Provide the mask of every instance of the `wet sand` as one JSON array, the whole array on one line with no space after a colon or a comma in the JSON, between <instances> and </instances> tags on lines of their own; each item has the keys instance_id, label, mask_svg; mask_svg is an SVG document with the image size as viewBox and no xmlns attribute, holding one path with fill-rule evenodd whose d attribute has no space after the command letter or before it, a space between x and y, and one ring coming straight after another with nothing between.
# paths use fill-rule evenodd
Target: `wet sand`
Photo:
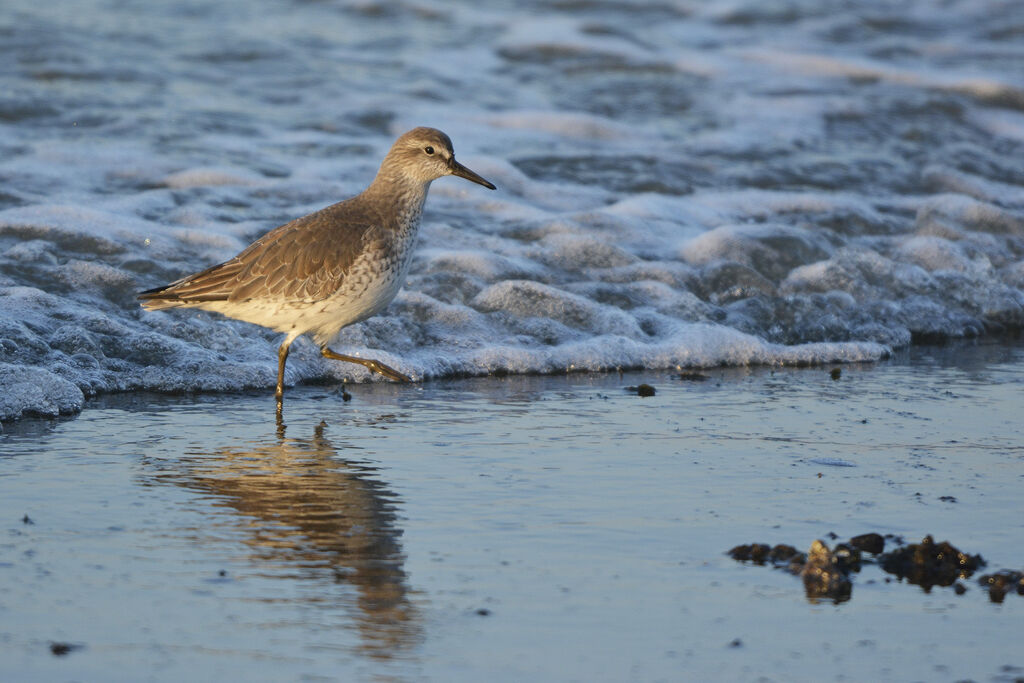
<instances>
[{"instance_id":1,"label":"wet sand","mask_svg":"<svg viewBox=\"0 0 1024 683\"><path fill-rule=\"evenodd\" d=\"M1011 594L999 605L970 577L964 595L938 586L927 593L869 566L855 576L849 602L809 601L798 577L732 560L725 551L743 542L791 543L806 552L814 539L878 532L917 542L928 533L988 560L987 570L1024 568L1024 521L1019 500L1024 478L1024 346L981 344L913 349L885 362L834 368L706 370L679 380L677 372L470 379L405 387L389 384L348 386L352 401L342 401L339 387L296 387L288 392L283 427L275 423L271 393L108 396L93 400L78 418L8 422L0 439L0 680L605 680L1010 680L1024 673L1018 642L1024 597ZM652 397L625 390L643 383L656 389Z\"/></svg>"}]
</instances>

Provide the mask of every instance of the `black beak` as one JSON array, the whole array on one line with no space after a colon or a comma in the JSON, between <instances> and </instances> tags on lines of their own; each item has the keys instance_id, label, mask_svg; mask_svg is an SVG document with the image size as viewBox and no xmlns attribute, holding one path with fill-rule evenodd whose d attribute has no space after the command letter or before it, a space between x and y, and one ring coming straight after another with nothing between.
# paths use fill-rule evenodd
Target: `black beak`
<instances>
[{"instance_id":1,"label":"black beak","mask_svg":"<svg viewBox=\"0 0 1024 683\"><path fill-rule=\"evenodd\" d=\"M452 157L450 160L450 168L453 175L461 177L486 187L492 190L498 189L491 183L473 171L459 163Z\"/></svg>"}]
</instances>

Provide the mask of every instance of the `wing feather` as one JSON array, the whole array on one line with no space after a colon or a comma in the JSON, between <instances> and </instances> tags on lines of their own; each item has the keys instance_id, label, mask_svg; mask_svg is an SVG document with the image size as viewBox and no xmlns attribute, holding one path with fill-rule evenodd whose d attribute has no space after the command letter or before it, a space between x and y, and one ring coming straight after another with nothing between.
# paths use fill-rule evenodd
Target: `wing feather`
<instances>
[{"instance_id":1,"label":"wing feather","mask_svg":"<svg viewBox=\"0 0 1024 683\"><path fill-rule=\"evenodd\" d=\"M186 306L218 301L242 302L256 298L265 299L319 301L328 298L340 289L351 266L370 242L376 242L381 228L379 212L368 209L361 197L355 197L282 225L263 236L233 258L160 288L149 290L139 295L147 307Z\"/></svg>"}]
</instances>

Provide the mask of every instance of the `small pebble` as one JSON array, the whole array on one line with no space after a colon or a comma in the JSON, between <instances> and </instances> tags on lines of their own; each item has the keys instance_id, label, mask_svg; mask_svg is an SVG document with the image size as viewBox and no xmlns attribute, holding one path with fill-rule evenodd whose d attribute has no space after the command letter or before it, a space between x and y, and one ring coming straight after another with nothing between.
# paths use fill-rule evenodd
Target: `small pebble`
<instances>
[{"instance_id":1,"label":"small pebble","mask_svg":"<svg viewBox=\"0 0 1024 683\"><path fill-rule=\"evenodd\" d=\"M885 544L885 538L877 533L868 533L853 537L849 541L850 545L863 551L875 554L879 554L883 552Z\"/></svg>"},{"instance_id":2,"label":"small pebble","mask_svg":"<svg viewBox=\"0 0 1024 683\"><path fill-rule=\"evenodd\" d=\"M51 653L55 656L64 656L75 650L79 649L83 646L75 644L60 642L51 642L50 647Z\"/></svg>"}]
</instances>

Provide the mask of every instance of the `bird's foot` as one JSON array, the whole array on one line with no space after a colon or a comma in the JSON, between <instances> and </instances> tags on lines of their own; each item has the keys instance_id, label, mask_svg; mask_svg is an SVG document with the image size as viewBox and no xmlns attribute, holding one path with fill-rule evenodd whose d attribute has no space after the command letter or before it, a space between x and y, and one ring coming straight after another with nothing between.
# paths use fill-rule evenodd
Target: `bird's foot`
<instances>
[{"instance_id":1,"label":"bird's foot","mask_svg":"<svg viewBox=\"0 0 1024 683\"><path fill-rule=\"evenodd\" d=\"M371 359L366 359L337 353L324 346L321 350L324 357L362 365L368 369L392 380L400 382L413 382L412 378L381 362Z\"/></svg>"}]
</instances>

